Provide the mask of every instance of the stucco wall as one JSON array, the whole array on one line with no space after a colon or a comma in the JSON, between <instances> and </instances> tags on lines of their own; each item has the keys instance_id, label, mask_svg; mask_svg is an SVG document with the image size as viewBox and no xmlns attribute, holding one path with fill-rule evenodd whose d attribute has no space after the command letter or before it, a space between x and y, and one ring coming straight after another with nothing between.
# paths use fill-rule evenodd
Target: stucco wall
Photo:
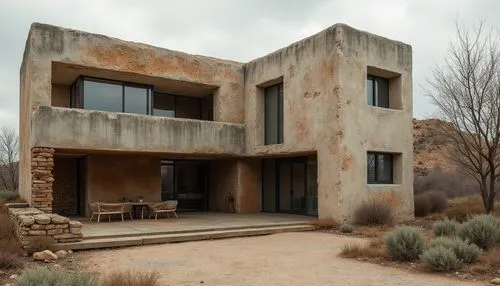
<instances>
[{"instance_id":1,"label":"stucco wall","mask_svg":"<svg viewBox=\"0 0 500 286\"><path fill-rule=\"evenodd\" d=\"M51 102L51 106L60 107L70 107L70 87L66 85L54 84L52 86Z\"/></svg>"},{"instance_id":2,"label":"stucco wall","mask_svg":"<svg viewBox=\"0 0 500 286\"><path fill-rule=\"evenodd\" d=\"M161 201L161 186L160 159L157 157L135 156L97 155L89 155L86 159L86 203L95 201L110 202L120 202L124 196L135 201L139 195L143 196L145 201ZM88 210L86 207L86 213L88 216Z\"/></svg>"},{"instance_id":3,"label":"stucco wall","mask_svg":"<svg viewBox=\"0 0 500 286\"><path fill-rule=\"evenodd\" d=\"M240 155L244 153L244 143L245 129L244 125L207 121L118 113L41 106L36 109L33 115L33 131L31 135L31 145L36 146L48 146L64 149L124 151L182 154Z\"/></svg>"},{"instance_id":4,"label":"stucco wall","mask_svg":"<svg viewBox=\"0 0 500 286\"><path fill-rule=\"evenodd\" d=\"M412 129L412 117L411 46L357 30L339 23L309 38L245 64L245 85L247 136L247 153L253 155L288 155L318 152L318 194L319 216L351 220L353 211L363 200L375 197L388 201L394 207L397 218L404 219L413 216ZM284 143L277 145L264 145L263 86L280 81L284 84ZM391 98L392 104L398 105L398 109L387 109L369 106L366 101L366 78L369 67L375 68L384 75L399 75L391 89L391 94L399 93L400 97ZM367 151L399 153L399 161L395 169L395 185L367 185Z\"/></svg>"}]
</instances>

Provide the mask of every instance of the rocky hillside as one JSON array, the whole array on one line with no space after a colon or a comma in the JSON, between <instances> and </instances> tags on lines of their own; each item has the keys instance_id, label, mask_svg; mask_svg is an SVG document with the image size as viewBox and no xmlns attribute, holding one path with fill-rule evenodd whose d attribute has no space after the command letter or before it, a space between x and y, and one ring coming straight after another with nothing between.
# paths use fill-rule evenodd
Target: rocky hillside
<instances>
[{"instance_id":1,"label":"rocky hillside","mask_svg":"<svg viewBox=\"0 0 500 286\"><path fill-rule=\"evenodd\" d=\"M419 176L421 175L425 175L434 168L439 168L445 171L454 171L454 166L447 157L451 149L446 140L439 131L440 125L445 124L443 121L436 119L419 120L413 119L414 151L414 167L415 175Z\"/></svg>"}]
</instances>

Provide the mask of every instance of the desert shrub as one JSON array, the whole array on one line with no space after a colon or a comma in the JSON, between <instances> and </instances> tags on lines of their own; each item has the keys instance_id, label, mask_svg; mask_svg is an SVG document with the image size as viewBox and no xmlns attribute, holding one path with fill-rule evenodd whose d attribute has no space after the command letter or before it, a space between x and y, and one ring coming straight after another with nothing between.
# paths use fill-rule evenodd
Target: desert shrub
<instances>
[{"instance_id":1,"label":"desert shrub","mask_svg":"<svg viewBox=\"0 0 500 286\"><path fill-rule=\"evenodd\" d=\"M459 259L464 263L469 264L473 263L478 260L479 256L481 255L482 251L478 246L474 244L470 244L462 240L456 238L455 243L455 244L452 250L453 250L458 259Z\"/></svg>"},{"instance_id":2,"label":"desert shrub","mask_svg":"<svg viewBox=\"0 0 500 286\"><path fill-rule=\"evenodd\" d=\"M19 268L23 266L23 263L19 255L15 254L16 253L0 251L0 270L4 270L15 269Z\"/></svg>"},{"instance_id":3,"label":"desert shrub","mask_svg":"<svg viewBox=\"0 0 500 286\"><path fill-rule=\"evenodd\" d=\"M433 224L433 228L435 236L455 236L461 224L457 222L458 221L448 219L444 219L444 220L437 221Z\"/></svg>"},{"instance_id":4,"label":"desert shrub","mask_svg":"<svg viewBox=\"0 0 500 286\"><path fill-rule=\"evenodd\" d=\"M448 201L447 197L445 193L441 191L432 190L426 192L431 208L431 213L440 213L444 211L448 206Z\"/></svg>"},{"instance_id":5,"label":"desert shrub","mask_svg":"<svg viewBox=\"0 0 500 286\"><path fill-rule=\"evenodd\" d=\"M476 215L471 217L465 222L458 233L461 238L475 244L483 249L487 249L493 246L500 238L500 220L490 215Z\"/></svg>"},{"instance_id":6,"label":"desert shrub","mask_svg":"<svg viewBox=\"0 0 500 286\"><path fill-rule=\"evenodd\" d=\"M433 190L434 191L429 191L417 194L414 197L414 210L415 216L420 217L424 217L432 213L438 213L442 212L447 208L448 204L446 195L442 192Z\"/></svg>"},{"instance_id":7,"label":"desert shrub","mask_svg":"<svg viewBox=\"0 0 500 286\"><path fill-rule=\"evenodd\" d=\"M113 272L109 274L102 279L101 286L159 286L160 284L159 280L160 276L158 272L150 272L128 271L116 271L118 272Z\"/></svg>"},{"instance_id":8,"label":"desert shrub","mask_svg":"<svg viewBox=\"0 0 500 286\"><path fill-rule=\"evenodd\" d=\"M28 268L15 280L14 285L17 286L30 286L37 285L60 286L98 286L98 276L93 273L83 271L79 271L74 273L65 272L61 270L51 270L44 267Z\"/></svg>"},{"instance_id":9,"label":"desert shrub","mask_svg":"<svg viewBox=\"0 0 500 286\"><path fill-rule=\"evenodd\" d=\"M354 227L350 224L346 223L343 223L340 227L340 231L343 233L352 233L354 231Z\"/></svg>"},{"instance_id":10,"label":"desert shrub","mask_svg":"<svg viewBox=\"0 0 500 286\"><path fill-rule=\"evenodd\" d=\"M355 224L360 225L391 225L393 221L393 218L391 206L386 202L378 200L371 200L362 203L359 207L355 210L354 217Z\"/></svg>"},{"instance_id":11,"label":"desert shrub","mask_svg":"<svg viewBox=\"0 0 500 286\"><path fill-rule=\"evenodd\" d=\"M14 222L10 219L8 214L0 211L0 239L11 238L15 238L16 236L16 230Z\"/></svg>"},{"instance_id":12,"label":"desert shrub","mask_svg":"<svg viewBox=\"0 0 500 286\"><path fill-rule=\"evenodd\" d=\"M454 252L450 249L439 245L434 247L426 249L420 256L420 258L424 263L426 265L431 269L435 271L448 271L455 270L460 268L462 263L456 256Z\"/></svg>"},{"instance_id":13,"label":"desert shrub","mask_svg":"<svg viewBox=\"0 0 500 286\"><path fill-rule=\"evenodd\" d=\"M415 177L414 184L414 190L415 194L418 194L426 192L430 190L435 190L439 191L443 193L449 198L456 197L473 194L477 189L477 185L473 179L469 177L453 172L445 172L438 168L431 170L426 176L419 176Z\"/></svg>"},{"instance_id":14,"label":"desert shrub","mask_svg":"<svg viewBox=\"0 0 500 286\"><path fill-rule=\"evenodd\" d=\"M431 206L429 202L429 198L426 193L422 193L420 194L416 194L414 197L414 213L416 217L424 217L430 214L431 212Z\"/></svg>"},{"instance_id":15,"label":"desert shrub","mask_svg":"<svg viewBox=\"0 0 500 286\"><path fill-rule=\"evenodd\" d=\"M398 228L390 233L385 237L385 244L387 253L395 260L406 261L412 261L417 259L422 252L424 247L424 239L422 234L420 230L414 227L404 226Z\"/></svg>"},{"instance_id":16,"label":"desert shrub","mask_svg":"<svg viewBox=\"0 0 500 286\"><path fill-rule=\"evenodd\" d=\"M42 237L37 237L29 241L26 247L26 250L28 254L32 254L36 252L38 252L46 250L52 250L52 245L56 243L56 242L53 238L49 237L41 236Z\"/></svg>"},{"instance_id":17,"label":"desert shrub","mask_svg":"<svg viewBox=\"0 0 500 286\"><path fill-rule=\"evenodd\" d=\"M315 229L320 230L329 230L336 229L339 227L339 223L337 220L330 218L322 218L324 219L319 219L312 222L312 223L315 227Z\"/></svg>"},{"instance_id":18,"label":"desert shrub","mask_svg":"<svg viewBox=\"0 0 500 286\"><path fill-rule=\"evenodd\" d=\"M426 249L429 249L439 247L443 247L452 250L456 257L461 261L468 264L475 262L478 259L482 252L478 246L474 244L470 244L467 242L460 239L451 239L447 237L439 237L432 240L429 244Z\"/></svg>"},{"instance_id":19,"label":"desert shrub","mask_svg":"<svg viewBox=\"0 0 500 286\"><path fill-rule=\"evenodd\" d=\"M376 243L371 243L367 245L363 245L356 243L348 243L344 245L340 253L340 256L346 258L373 258L386 256L385 255L382 248Z\"/></svg>"},{"instance_id":20,"label":"desert shrub","mask_svg":"<svg viewBox=\"0 0 500 286\"><path fill-rule=\"evenodd\" d=\"M1 190L0 191L0 201L11 201L18 200L20 197L18 192L17 191Z\"/></svg>"}]
</instances>

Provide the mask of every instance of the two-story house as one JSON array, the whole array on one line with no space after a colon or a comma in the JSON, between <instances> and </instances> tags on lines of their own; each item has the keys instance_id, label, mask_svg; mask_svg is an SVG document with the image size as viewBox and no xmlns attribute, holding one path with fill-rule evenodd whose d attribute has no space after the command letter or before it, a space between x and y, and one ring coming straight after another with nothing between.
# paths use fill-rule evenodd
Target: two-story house
<instances>
[{"instance_id":1,"label":"two-story house","mask_svg":"<svg viewBox=\"0 0 500 286\"><path fill-rule=\"evenodd\" d=\"M235 212L283 212L351 220L355 208L364 200L376 198L388 201L400 219L413 217L412 120L412 52L410 46L339 24L263 57L243 63L184 53L95 34L35 23L29 32L20 73L20 191L23 198L43 211L71 215L88 215L87 204L94 201L113 202L143 198L148 201L178 199L180 210L226 211L228 193L233 197Z\"/></svg>"}]
</instances>

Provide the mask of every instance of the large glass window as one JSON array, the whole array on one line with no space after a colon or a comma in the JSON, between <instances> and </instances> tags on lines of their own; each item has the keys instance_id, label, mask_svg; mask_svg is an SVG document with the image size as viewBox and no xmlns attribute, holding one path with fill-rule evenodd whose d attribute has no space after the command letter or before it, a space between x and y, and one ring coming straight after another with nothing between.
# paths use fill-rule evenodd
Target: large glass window
<instances>
[{"instance_id":1,"label":"large glass window","mask_svg":"<svg viewBox=\"0 0 500 286\"><path fill-rule=\"evenodd\" d=\"M367 182L370 184L393 184L393 154L383 153L367 152Z\"/></svg>"},{"instance_id":2,"label":"large glass window","mask_svg":"<svg viewBox=\"0 0 500 286\"><path fill-rule=\"evenodd\" d=\"M264 117L265 125L265 145L274 144L283 144L283 83L281 83L265 88L265 97L264 101L265 107Z\"/></svg>"},{"instance_id":3,"label":"large glass window","mask_svg":"<svg viewBox=\"0 0 500 286\"><path fill-rule=\"evenodd\" d=\"M380 107L389 108L389 79L369 75L367 76L366 91L367 103L370 105Z\"/></svg>"},{"instance_id":4,"label":"large glass window","mask_svg":"<svg viewBox=\"0 0 500 286\"><path fill-rule=\"evenodd\" d=\"M145 114L149 114L149 110L148 105L149 105L148 98L148 89L139 87L124 86L124 112L129 113Z\"/></svg>"},{"instance_id":5,"label":"large glass window","mask_svg":"<svg viewBox=\"0 0 500 286\"><path fill-rule=\"evenodd\" d=\"M83 86L83 108L86 109L98 110L116 112L121 112L123 108L123 88L121 84L114 84L103 82L91 81L85 80Z\"/></svg>"},{"instance_id":6,"label":"large glass window","mask_svg":"<svg viewBox=\"0 0 500 286\"><path fill-rule=\"evenodd\" d=\"M167 94L157 93L155 93L154 96L153 110L153 114L156 115L166 117L174 117L176 116L175 109L175 96Z\"/></svg>"},{"instance_id":7,"label":"large glass window","mask_svg":"<svg viewBox=\"0 0 500 286\"><path fill-rule=\"evenodd\" d=\"M71 107L114 112L121 112L143 114L150 114L150 103L151 87L125 83L91 78L83 77L74 82L71 88Z\"/></svg>"}]
</instances>

